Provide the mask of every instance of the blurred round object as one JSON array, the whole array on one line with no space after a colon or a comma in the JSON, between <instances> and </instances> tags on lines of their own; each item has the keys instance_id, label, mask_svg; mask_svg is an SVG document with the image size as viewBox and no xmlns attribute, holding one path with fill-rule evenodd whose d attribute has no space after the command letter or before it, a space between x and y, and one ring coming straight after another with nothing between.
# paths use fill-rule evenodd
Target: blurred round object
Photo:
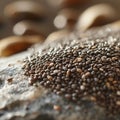
<instances>
[{"instance_id":1,"label":"blurred round object","mask_svg":"<svg viewBox=\"0 0 120 120\"><path fill-rule=\"evenodd\" d=\"M68 35L69 33L70 35L70 31L66 30L58 30L60 31L56 31L48 35L48 37L47 37L45 42L48 43L52 42L53 41L57 41L55 40L61 39Z\"/></svg>"},{"instance_id":2,"label":"blurred round object","mask_svg":"<svg viewBox=\"0 0 120 120\"><path fill-rule=\"evenodd\" d=\"M15 24L13 28L13 33L16 35L34 35L37 34L35 35L39 34L38 35L43 33L40 32L39 25L37 23L30 21L25 20L27 21L22 21Z\"/></svg>"},{"instance_id":3,"label":"blurred round object","mask_svg":"<svg viewBox=\"0 0 120 120\"><path fill-rule=\"evenodd\" d=\"M79 6L84 4L89 1L87 0L58 0L56 3L55 0L47 0L47 2L51 5L55 7L70 7Z\"/></svg>"},{"instance_id":4,"label":"blurred round object","mask_svg":"<svg viewBox=\"0 0 120 120\"><path fill-rule=\"evenodd\" d=\"M65 27L67 23L66 17L61 15L60 15L56 16L56 17L54 21L54 24L56 28L61 29Z\"/></svg>"},{"instance_id":5,"label":"blurred round object","mask_svg":"<svg viewBox=\"0 0 120 120\"><path fill-rule=\"evenodd\" d=\"M43 15L44 17L46 13L44 12L46 11L44 6L36 2L30 1L26 1L20 0L22 1L17 1L10 3L7 5L6 6L4 9L4 13L6 17L12 20L17 21L25 19L36 19L43 18Z\"/></svg>"},{"instance_id":6,"label":"blurred round object","mask_svg":"<svg viewBox=\"0 0 120 120\"><path fill-rule=\"evenodd\" d=\"M120 29L120 20L113 22L108 25L114 29L115 28L116 29Z\"/></svg>"},{"instance_id":7,"label":"blurred round object","mask_svg":"<svg viewBox=\"0 0 120 120\"><path fill-rule=\"evenodd\" d=\"M118 19L119 16L116 11L113 7L107 4L97 4L99 5L95 5L90 7L83 12L80 16L78 20L78 22L76 26L76 28L82 30L80 31L84 31L92 27L97 26L104 25L111 22L116 21L114 20Z\"/></svg>"},{"instance_id":8,"label":"blurred round object","mask_svg":"<svg viewBox=\"0 0 120 120\"><path fill-rule=\"evenodd\" d=\"M73 28L73 27L75 24L77 20L79 13L77 10L73 9L65 9L61 10L55 18L54 21L54 26L58 29L69 28Z\"/></svg>"},{"instance_id":9,"label":"blurred round object","mask_svg":"<svg viewBox=\"0 0 120 120\"><path fill-rule=\"evenodd\" d=\"M34 35L32 36L12 36L5 38L0 41L0 57L2 57L9 56L22 51L27 49L28 48L32 45L36 43L41 43L45 40L44 39L42 36Z\"/></svg>"}]
</instances>

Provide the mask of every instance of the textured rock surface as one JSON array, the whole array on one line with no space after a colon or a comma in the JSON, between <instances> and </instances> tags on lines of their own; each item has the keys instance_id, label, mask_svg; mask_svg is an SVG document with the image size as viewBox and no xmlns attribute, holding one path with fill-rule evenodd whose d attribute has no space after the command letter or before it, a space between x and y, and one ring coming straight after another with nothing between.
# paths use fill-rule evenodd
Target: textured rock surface
<instances>
[{"instance_id":1,"label":"textured rock surface","mask_svg":"<svg viewBox=\"0 0 120 120\"><path fill-rule=\"evenodd\" d=\"M61 97L56 95L48 90L47 90L43 88L38 84L31 86L30 86L28 81L28 77L24 76L24 71L22 70L23 64L22 60L26 55L27 57L29 53L25 52L27 53L22 53L16 56L10 57L12 58L1 59L0 62L0 114L0 120L120 120L120 118L119 114L117 115L107 115L105 110L103 108L88 100L87 99L82 101L82 104L78 106L77 104L68 101ZM82 38L82 40L91 39L96 39L100 38L103 39L107 37L105 36L113 36L114 32L112 31L117 31L117 30L112 30L108 27L103 27L102 29L92 30L82 34L78 32L76 32L65 38L65 40L74 40L80 38ZM55 46L58 41L50 45L51 46ZM45 48L46 47L41 48L40 46L39 51ZM15 63L13 61L16 59ZM118 34L120 31L118 30Z\"/></svg>"}]
</instances>

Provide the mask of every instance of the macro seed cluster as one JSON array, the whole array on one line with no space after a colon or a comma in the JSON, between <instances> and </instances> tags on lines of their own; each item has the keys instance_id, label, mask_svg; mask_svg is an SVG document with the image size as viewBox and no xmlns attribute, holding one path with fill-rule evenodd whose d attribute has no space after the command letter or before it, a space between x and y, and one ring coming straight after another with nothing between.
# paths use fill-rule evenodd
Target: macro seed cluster
<instances>
[{"instance_id":1,"label":"macro seed cluster","mask_svg":"<svg viewBox=\"0 0 120 120\"><path fill-rule=\"evenodd\" d=\"M78 102L84 97L89 97L95 102L99 105L102 106L109 111L113 113L120 113L120 32L116 32L111 36L107 36L107 37L103 39L89 40L84 40L84 41L77 39L76 40L72 42L68 42L68 44L64 44L60 45L63 47L56 47L52 49L48 49L48 52L46 52L42 55L37 54L31 55L29 59L27 58L25 59L23 68L25 72L25 75L29 76L31 85L32 83L38 82L43 86L52 90L56 94L64 96L66 99L74 101L77 103Z\"/></svg>"}]
</instances>

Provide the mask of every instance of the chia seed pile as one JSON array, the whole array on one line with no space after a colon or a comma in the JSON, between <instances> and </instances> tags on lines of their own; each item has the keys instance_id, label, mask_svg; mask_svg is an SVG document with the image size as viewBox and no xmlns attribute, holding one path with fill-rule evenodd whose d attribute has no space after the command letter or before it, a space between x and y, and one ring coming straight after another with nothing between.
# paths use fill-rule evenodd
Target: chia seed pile
<instances>
[{"instance_id":1,"label":"chia seed pile","mask_svg":"<svg viewBox=\"0 0 120 120\"><path fill-rule=\"evenodd\" d=\"M55 93L64 97L69 100L73 101L78 104L80 100L85 97L89 97L90 100L105 108L105 109L111 113L120 113L120 31L116 31L116 32L111 31L109 36L108 34L104 37L101 36L96 39L87 38L87 40L78 38L79 39L73 40L68 40L66 43L62 42L58 42L55 47L52 48L54 49L49 49L41 55L37 53L32 55L28 58L25 59L23 68L25 72L25 75L29 76L30 80L30 84L34 84L34 83L38 82L43 86L51 90Z\"/></svg>"}]
</instances>

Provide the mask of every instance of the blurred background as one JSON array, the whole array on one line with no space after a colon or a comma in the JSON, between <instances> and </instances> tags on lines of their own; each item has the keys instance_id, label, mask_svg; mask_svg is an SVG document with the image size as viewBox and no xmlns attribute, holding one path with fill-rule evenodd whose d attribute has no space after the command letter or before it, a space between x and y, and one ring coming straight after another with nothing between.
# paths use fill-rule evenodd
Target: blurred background
<instances>
[{"instance_id":1,"label":"blurred background","mask_svg":"<svg viewBox=\"0 0 120 120\"><path fill-rule=\"evenodd\" d=\"M41 36L43 42L46 38L49 40L54 39L60 37L64 37L64 35L66 35L70 32L74 30L86 31L87 30L94 27L99 26L105 25L115 21L118 21L120 17L120 0L0 0L0 38L2 41L7 38L11 36L35 36L33 35ZM17 50L14 52L6 55L2 55L2 52L0 56L6 56L24 50L21 46L17 52ZM31 42L30 45L36 43L37 39L35 42ZM2 44L0 47L0 51L2 51L3 47L1 48ZM11 38L6 40L8 41L12 40ZM25 49L29 47L29 45L26 46Z\"/></svg>"},{"instance_id":2,"label":"blurred background","mask_svg":"<svg viewBox=\"0 0 120 120\"><path fill-rule=\"evenodd\" d=\"M29 20L29 22L31 22L32 26L35 22L36 27L37 25L36 32L40 33L46 36L52 32L59 29L63 29L66 27L73 27L72 25L76 23L74 22L77 22L77 18L81 15L80 14L90 6L92 6L101 3L107 3L116 9L116 11L119 11L120 9L120 0L5 0L0 0L0 29L0 38L6 37L7 36L16 34L21 35L22 35L22 31L21 33L17 32L17 30L15 32L15 25L16 25L16 29L19 29L20 29L16 24L24 20ZM26 4L33 4L34 9L31 6L31 10L32 11L26 9L30 9L30 5L26 5L25 4L26 1L28 2ZM15 2L18 2L19 6L15 7L17 6L14 6ZM67 26L66 24L68 24L65 22L69 22L71 25ZM38 9L37 13L35 13L35 9ZM42 7L40 9L36 8L38 7ZM37 4L38 6L36 7L35 5ZM21 14L20 13L20 8L21 10ZM68 19L69 19L69 21L65 20ZM15 15L16 13L16 17L15 19ZM19 10L17 10L18 8L19 7ZM21 15L22 14L23 14L23 16ZM67 17L69 18L64 18ZM25 13L26 11L26 15ZM28 11L28 15L27 13Z\"/></svg>"}]
</instances>

